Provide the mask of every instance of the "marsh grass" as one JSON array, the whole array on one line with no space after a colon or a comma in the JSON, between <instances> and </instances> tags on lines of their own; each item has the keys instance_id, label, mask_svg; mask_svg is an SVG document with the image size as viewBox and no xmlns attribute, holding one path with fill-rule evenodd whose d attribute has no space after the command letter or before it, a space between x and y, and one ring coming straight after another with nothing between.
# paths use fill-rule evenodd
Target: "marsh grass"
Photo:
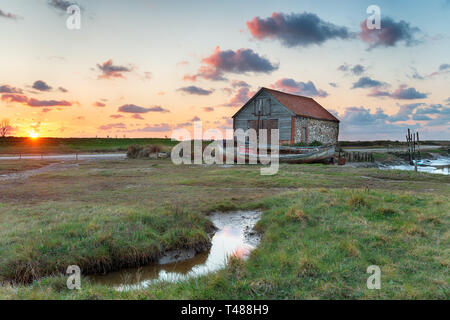
<instances>
[{"instance_id":1,"label":"marsh grass","mask_svg":"<svg viewBox=\"0 0 450 320\"><path fill-rule=\"evenodd\" d=\"M43 174L29 178L26 183L7 182L0 196L0 274L5 278L40 278L27 285L5 285L0 288L0 298L15 299L306 299L448 299L448 250L450 242L449 221L449 178L427 174L407 175L400 173L316 165L281 165L279 175L271 177L259 176L259 166L234 166L230 168L187 166L173 166L169 161L129 160L120 162L103 162L84 164L78 169ZM124 266L130 261L144 263L166 248L190 246L207 241L210 225L204 214L220 210L244 210L257 208L265 212L255 228L263 234L262 242L246 261L231 259L225 269L213 274L177 283L160 283L135 291L121 292L94 284L83 278L81 291L71 291L64 288L65 277L59 275L70 264L80 264L89 270L102 271ZM382 272L382 290L368 290L366 268L370 265L379 265ZM113 175L99 175L102 170L111 171Z\"/></svg>"}]
</instances>

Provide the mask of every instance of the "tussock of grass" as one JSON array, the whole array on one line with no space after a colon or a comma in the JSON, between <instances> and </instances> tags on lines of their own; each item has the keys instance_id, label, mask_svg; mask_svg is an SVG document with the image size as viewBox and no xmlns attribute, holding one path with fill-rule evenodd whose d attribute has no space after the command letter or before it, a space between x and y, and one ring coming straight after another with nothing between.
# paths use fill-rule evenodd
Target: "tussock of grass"
<instances>
[{"instance_id":1,"label":"tussock of grass","mask_svg":"<svg viewBox=\"0 0 450 320\"><path fill-rule=\"evenodd\" d=\"M137 145L133 144L128 147L127 153L127 157L131 159L138 159L148 158L153 154L155 154L163 152L169 153L171 149L167 146L160 144L152 144L144 146Z\"/></svg>"},{"instance_id":2,"label":"tussock of grass","mask_svg":"<svg viewBox=\"0 0 450 320\"><path fill-rule=\"evenodd\" d=\"M366 196L363 194L359 192L355 192L354 194L353 192L347 203L348 203L349 206L353 208L358 208L367 206Z\"/></svg>"},{"instance_id":3,"label":"tussock of grass","mask_svg":"<svg viewBox=\"0 0 450 320\"><path fill-rule=\"evenodd\" d=\"M377 214L383 217L388 217L399 214L398 213L397 210L394 209L389 207L381 207L376 210Z\"/></svg>"},{"instance_id":4,"label":"tussock of grass","mask_svg":"<svg viewBox=\"0 0 450 320\"><path fill-rule=\"evenodd\" d=\"M308 221L309 219L308 215L301 209L299 208L291 207L287 210L286 214L287 218L296 221L304 222L302 221Z\"/></svg>"}]
</instances>

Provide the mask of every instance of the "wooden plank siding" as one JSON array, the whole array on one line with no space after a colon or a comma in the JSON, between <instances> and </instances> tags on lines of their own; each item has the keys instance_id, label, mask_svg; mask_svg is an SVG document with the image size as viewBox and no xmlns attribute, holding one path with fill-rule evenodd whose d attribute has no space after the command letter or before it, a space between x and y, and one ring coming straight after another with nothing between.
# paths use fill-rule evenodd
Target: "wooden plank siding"
<instances>
[{"instance_id":1,"label":"wooden plank siding","mask_svg":"<svg viewBox=\"0 0 450 320\"><path fill-rule=\"evenodd\" d=\"M269 94L263 91L253 98L270 98L271 107L271 111L270 115L260 117L261 120L278 120L279 137L280 141L291 141L292 137L292 119L296 117L292 112L282 105ZM235 115L233 124L235 129L240 129L247 130L249 127L249 120L257 120L257 116L253 114L253 107L254 99L252 99Z\"/></svg>"}]
</instances>

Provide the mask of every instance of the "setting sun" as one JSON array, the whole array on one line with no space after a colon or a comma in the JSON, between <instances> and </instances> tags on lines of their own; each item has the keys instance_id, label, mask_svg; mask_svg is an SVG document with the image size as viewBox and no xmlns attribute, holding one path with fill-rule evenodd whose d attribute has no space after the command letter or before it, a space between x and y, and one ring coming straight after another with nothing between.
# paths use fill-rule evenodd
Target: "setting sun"
<instances>
[{"instance_id":1,"label":"setting sun","mask_svg":"<svg viewBox=\"0 0 450 320\"><path fill-rule=\"evenodd\" d=\"M39 138L39 133L34 132L30 132L32 133L29 133L29 137L33 139L35 139Z\"/></svg>"}]
</instances>

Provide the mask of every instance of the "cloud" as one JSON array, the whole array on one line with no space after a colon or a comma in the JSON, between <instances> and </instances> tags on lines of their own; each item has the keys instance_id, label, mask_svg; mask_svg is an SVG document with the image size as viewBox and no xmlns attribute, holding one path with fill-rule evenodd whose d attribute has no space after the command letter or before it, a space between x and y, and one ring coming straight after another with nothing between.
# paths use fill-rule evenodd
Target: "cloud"
<instances>
[{"instance_id":1,"label":"cloud","mask_svg":"<svg viewBox=\"0 0 450 320\"><path fill-rule=\"evenodd\" d=\"M137 106L133 104L127 104L118 108L118 112L129 113L139 113L158 112L165 113L170 111L159 106L155 106L148 108Z\"/></svg>"},{"instance_id":2,"label":"cloud","mask_svg":"<svg viewBox=\"0 0 450 320\"><path fill-rule=\"evenodd\" d=\"M235 51L231 50L222 50L217 46L213 53L209 56L202 59L202 66L198 69L198 73L194 75L185 75L183 80L195 81L199 78L218 81L219 80L226 80L224 73L245 74L249 72L258 73L270 73L273 71L278 69L278 65L259 55L250 49L242 48Z\"/></svg>"},{"instance_id":3,"label":"cloud","mask_svg":"<svg viewBox=\"0 0 450 320\"><path fill-rule=\"evenodd\" d=\"M118 65L114 65L112 59L109 59L109 60L101 64L97 64L98 69L102 72L101 73L98 77L100 79L125 78L123 73L131 72L132 70L131 68L123 66Z\"/></svg>"},{"instance_id":4,"label":"cloud","mask_svg":"<svg viewBox=\"0 0 450 320\"><path fill-rule=\"evenodd\" d=\"M18 20L20 17L17 15L12 13L8 13L3 11L0 9L0 18L4 18L14 20Z\"/></svg>"},{"instance_id":5,"label":"cloud","mask_svg":"<svg viewBox=\"0 0 450 320\"><path fill-rule=\"evenodd\" d=\"M377 108L375 112L372 113L370 109L362 107L347 107L342 115L339 117L341 121L340 130L341 131L340 135L341 139L346 139L350 138L356 140L391 139L395 136L399 137L403 137L405 132L408 128L414 129L420 127L415 124L404 124L392 123L392 118L384 112L381 108Z\"/></svg>"},{"instance_id":6,"label":"cloud","mask_svg":"<svg viewBox=\"0 0 450 320\"><path fill-rule=\"evenodd\" d=\"M74 1L58 0L48 0L48 5L52 7L65 13L66 13L67 8L71 5L78 5L81 9L81 7L78 3Z\"/></svg>"},{"instance_id":7,"label":"cloud","mask_svg":"<svg viewBox=\"0 0 450 320\"><path fill-rule=\"evenodd\" d=\"M246 87L250 87L250 86L247 82L238 80L233 80L231 85L233 88Z\"/></svg>"},{"instance_id":8,"label":"cloud","mask_svg":"<svg viewBox=\"0 0 450 320\"><path fill-rule=\"evenodd\" d=\"M105 107L106 105L107 104L97 101L93 103L93 106L98 107Z\"/></svg>"},{"instance_id":9,"label":"cloud","mask_svg":"<svg viewBox=\"0 0 450 320\"><path fill-rule=\"evenodd\" d=\"M389 122L407 121L412 117L413 111L423 104L424 103L415 103L411 104L408 104L400 105L399 111L395 114L389 117Z\"/></svg>"},{"instance_id":10,"label":"cloud","mask_svg":"<svg viewBox=\"0 0 450 320\"><path fill-rule=\"evenodd\" d=\"M402 20L396 23L391 17L381 17L381 29L368 29L366 20L362 21L360 25L362 30L359 34L360 39L368 44L369 44L369 50L377 47L391 47L395 46L399 43L403 43L407 46L415 45L420 42L415 37L416 33L420 32L420 29L416 27L411 27L410 24Z\"/></svg>"},{"instance_id":11,"label":"cloud","mask_svg":"<svg viewBox=\"0 0 450 320\"><path fill-rule=\"evenodd\" d=\"M438 70L431 73L427 75L423 76L417 72L417 70L413 67L410 68L413 70L412 78L414 79L423 80L428 79L432 77L437 76L442 74L446 74L450 73L450 64L444 63L438 67Z\"/></svg>"},{"instance_id":12,"label":"cloud","mask_svg":"<svg viewBox=\"0 0 450 320\"><path fill-rule=\"evenodd\" d=\"M27 100L29 100L27 96L20 94L2 94L1 99L2 101L11 102L15 102L25 104L29 101Z\"/></svg>"},{"instance_id":13,"label":"cloud","mask_svg":"<svg viewBox=\"0 0 450 320\"><path fill-rule=\"evenodd\" d=\"M152 73L148 71L146 72L144 72L144 80L151 80L152 78Z\"/></svg>"},{"instance_id":14,"label":"cloud","mask_svg":"<svg viewBox=\"0 0 450 320\"><path fill-rule=\"evenodd\" d=\"M229 102L223 105L224 106L231 107L240 106L247 102L252 96L253 96L254 92L250 92L250 89L246 87L241 87L243 88L239 88L235 95L233 96Z\"/></svg>"},{"instance_id":15,"label":"cloud","mask_svg":"<svg viewBox=\"0 0 450 320\"><path fill-rule=\"evenodd\" d=\"M443 74L446 74L450 72L450 64L444 63L440 65L437 71L433 72L425 77L429 78L427 77L432 77Z\"/></svg>"},{"instance_id":16,"label":"cloud","mask_svg":"<svg viewBox=\"0 0 450 320\"><path fill-rule=\"evenodd\" d=\"M48 85L45 81L40 80L36 80L32 86L32 88L33 88L40 91L49 91L53 88L52 87Z\"/></svg>"},{"instance_id":17,"label":"cloud","mask_svg":"<svg viewBox=\"0 0 450 320\"><path fill-rule=\"evenodd\" d=\"M439 104L432 104L428 105L422 104L419 108L417 108L412 118L413 120L422 121L426 121L426 125L431 127L432 126L438 127L439 126L444 126L444 131L440 131L441 135L449 131L450 119L450 107Z\"/></svg>"},{"instance_id":18,"label":"cloud","mask_svg":"<svg viewBox=\"0 0 450 320\"><path fill-rule=\"evenodd\" d=\"M186 86L188 87L183 87L178 89L178 91L181 91L189 94L196 95L209 95L213 93L213 90L208 90L195 86Z\"/></svg>"},{"instance_id":19,"label":"cloud","mask_svg":"<svg viewBox=\"0 0 450 320\"><path fill-rule=\"evenodd\" d=\"M428 105L423 103L408 104L400 105L397 113L393 115L387 115L381 108L377 108L373 113L369 108L359 107L348 107L340 117L341 123L341 139L370 140L379 139L402 139L407 129L410 128L414 130L420 129L422 136L433 131L437 133L436 137L450 133L449 129L450 119L450 108L440 104ZM420 123L412 123L412 121L420 121ZM409 123L401 123L407 121Z\"/></svg>"},{"instance_id":20,"label":"cloud","mask_svg":"<svg viewBox=\"0 0 450 320\"><path fill-rule=\"evenodd\" d=\"M430 115L435 114L439 114L447 107L445 107L440 104L434 104L430 105L423 107L417 109L415 114L421 114L425 115L426 114Z\"/></svg>"},{"instance_id":21,"label":"cloud","mask_svg":"<svg viewBox=\"0 0 450 320\"><path fill-rule=\"evenodd\" d=\"M144 120L144 119L141 114L136 113L132 115L131 118L139 120Z\"/></svg>"},{"instance_id":22,"label":"cloud","mask_svg":"<svg viewBox=\"0 0 450 320\"><path fill-rule=\"evenodd\" d=\"M123 118L124 116L123 115L119 115L115 114L116 115L110 115L109 117L114 119Z\"/></svg>"},{"instance_id":23,"label":"cloud","mask_svg":"<svg viewBox=\"0 0 450 320\"><path fill-rule=\"evenodd\" d=\"M108 131L115 129L125 129L128 127L123 123L113 123L104 125L98 127L99 130Z\"/></svg>"},{"instance_id":24,"label":"cloud","mask_svg":"<svg viewBox=\"0 0 450 320\"><path fill-rule=\"evenodd\" d=\"M0 93L12 93L21 94L23 93L21 89L13 87L12 87L9 85L1 85L0 88Z\"/></svg>"},{"instance_id":25,"label":"cloud","mask_svg":"<svg viewBox=\"0 0 450 320\"><path fill-rule=\"evenodd\" d=\"M275 89L276 89L290 93L295 94L311 97L325 97L329 95L325 90L317 89L312 81L304 82L298 82L293 79L289 78L282 78L270 86Z\"/></svg>"},{"instance_id":26,"label":"cloud","mask_svg":"<svg viewBox=\"0 0 450 320\"><path fill-rule=\"evenodd\" d=\"M441 64L439 67L439 71L445 71L450 69L450 64L448 64L444 63L446 64Z\"/></svg>"},{"instance_id":27,"label":"cloud","mask_svg":"<svg viewBox=\"0 0 450 320\"><path fill-rule=\"evenodd\" d=\"M390 97L391 95L391 93L390 92L377 89L373 89L367 96L372 97Z\"/></svg>"},{"instance_id":28,"label":"cloud","mask_svg":"<svg viewBox=\"0 0 450 320\"><path fill-rule=\"evenodd\" d=\"M346 64L342 64L344 65L340 65L338 68L339 71L346 72L348 71L350 67Z\"/></svg>"},{"instance_id":29,"label":"cloud","mask_svg":"<svg viewBox=\"0 0 450 320\"><path fill-rule=\"evenodd\" d=\"M353 75L361 75L366 71L366 67L360 64L353 65L353 66L346 63L344 63L338 67L338 70L344 72L348 72L352 74Z\"/></svg>"},{"instance_id":30,"label":"cloud","mask_svg":"<svg viewBox=\"0 0 450 320\"><path fill-rule=\"evenodd\" d=\"M58 90L64 93L67 93L69 91L63 87L59 87Z\"/></svg>"},{"instance_id":31,"label":"cloud","mask_svg":"<svg viewBox=\"0 0 450 320\"><path fill-rule=\"evenodd\" d=\"M423 99L428 97L428 94L419 92L414 88L413 87L407 88L407 86L405 85L401 85L400 87L391 94L391 97L395 99L404 99L408 100L413 99Z\"/></svg>"},{"instance_id":32,"label":"cloud","mask_svg":"<svg viewBox=\"0 0 450 320\"><path fill-rule=\"evenodd\" d=\"M329 85L335 88L338 87L338 84L334 82L330 82Z\"/></svg>"},{"instance_id":33,"label":"cloud","mask_svg":"<svg viewBox=\"0 0 450 320\"><path fill-rule=\"evenodd\" d=\"M285 47L293 47L297 46L306 47L312 45L320 45L328 40L335 39L348 39L354 37L345 26L339 26L321 19L315 14L306 12L302 13L295 13L287 14L275 12L267 18L254 17L251 21L247 21L247 26L252 36L258 40L269 39L278 39Z\"/></svg>"},{"instance_id":34,"label":"cloud","mask_svg":"<svg viewBox=\"0 0 450 320\"><path fill-rule=\"evenodd\" d=\"M433 119L428 116L419 114L414 114L412 118L413 120L420 121L428 121Z\"/></svg>"},{"instance_id":35,"label":"cloud","mask_svg":"<svg viewBox=\"0 0 450 320\"><path fill-rule=\"evenodd\" d=\"M68 101L64 100L40 100L32 98L30 98L27 104L32 107L42 107L61 106L72 106L72 103Z\"/></svg>"},{"instance_id":36,"label":"cloud","mask_svg":"<svg viewBox=\"0 0 450 320\"><path fill-rule=\"evenodd\" d=\"M212 107L204 107L203 110L205 112L213 112L214 110L214 108Z\"/></svg>"},{"instance_id":37,"label":"cloud","mask_svg":"<svg viewBox=\"0 0 450 320\"><path fill-rule=\"evenodd\" d=\"M393 92L385 91L377 89L371 90L373 91L368 94L368 96L373 97L390 97L394 99L405 100L423 99L428 97L429 93L422 93L416 90L415 88L411 87L408 88L406 85L401 85Z\"/></svg>"},{"instance_id":38,"label":"cloud","mask_svg":"<svg viewBox=\"0 0 450 320\"><path fill-rule=\"evenodd\" d=\"M413 67L411 67L412 71L413 71L412 78L415 79L420 80L424 80L425 78L425 77L418 73L417 69Z\"/></svg>"},{"instance_id":39,"label":"cloud","mask_svg":"<svg viewBox=\"0 0 450 320\"><path fill-rule=\"evenodd\" d=\"M372 79L369 77L361 77L360 79L353 84L352 89L359 88L370 88L377 87L385 85L386 84L382 82L377 80Z\"/></svg>"},{"instance_id":40,"label":"cloud","mask_svg":"<svg viewBox=\"0 0 450 320\"><path fill-rule=\"evenodd\" d=\"M131 131L138 132L166 132L171 130L172 129L170 125L166 123L159 123L161 124L148 125L144 127L139 129L133 130Z\"/></svg>"},{"instance_id":41,"label":"cloud","mask_svg":"<svg viewBox=\"0 0 450 320\"><path fill-rule=\"evenodd\" d=\"M351 72L355 75L360 75L365 72L365 67L359 64L356 65L351 68Z\"/></svg>"},{"instance_id":42,"label":"cloud","mask_svg":"<svg viewBox=\"0 0 450 320\"><path fill-rule=\"evenodd\" d=\"M66 106L72 106L73 104L74 103L64 100L40 100L33 98L28 98L27 96L19 94L2 94L1 99L2 101L19 103L32 107L43 107Z\"/></svg>"}]
</instances>

